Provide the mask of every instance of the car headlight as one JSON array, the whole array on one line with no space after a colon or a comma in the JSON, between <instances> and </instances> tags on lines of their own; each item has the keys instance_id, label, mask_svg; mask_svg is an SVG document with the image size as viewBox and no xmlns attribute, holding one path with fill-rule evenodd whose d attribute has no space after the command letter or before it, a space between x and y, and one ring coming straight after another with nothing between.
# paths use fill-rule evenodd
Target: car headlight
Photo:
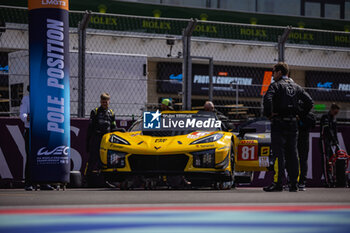
<instances>
[{"instance_id":1,"label":"car headlight","mask_svg":"<svg viewBox=\"0 0 350 233\"><path fill-rule=\"evenodd\" d=\"M193 156L193 166L197 168L214 168L215 166L215 149L211 149L211 150L200 151L191 153Z\"/></svg>"},{"instance_id":2,"label":"car headlight","mask_svg":"<svg viewBox=\"0 0 350 233\"><path fill-rule=\"evenodd\" d=\"M214 142L222 138L223 136L224 135L220 133L216 133L216 134L211 135L197 140L189 144L191 145L196 144L207 143Z\"/></svg>"},{"instance_id":3,"label":"car headlight","mask_svg":"<svg viewBox=\"0 0 350 233\"><path fill-rule=\"evenodd\" d=\"M107 153L107 167L111 168L121 168L125 167L125 157L127 153L118 151L110 150L108 150Z\"/></svg>"},{"instance_id":4,"label":"car headlight","mask_svg":"<svg viewBox=\"0 0 350 233\"><path fill-rule=\"evenodd\" d=\"M109 141L112 143L120 144L129 145L130 145L130 143L124 139L114 134L113 133L110 137Z\"/></svg>"}]
</instances>

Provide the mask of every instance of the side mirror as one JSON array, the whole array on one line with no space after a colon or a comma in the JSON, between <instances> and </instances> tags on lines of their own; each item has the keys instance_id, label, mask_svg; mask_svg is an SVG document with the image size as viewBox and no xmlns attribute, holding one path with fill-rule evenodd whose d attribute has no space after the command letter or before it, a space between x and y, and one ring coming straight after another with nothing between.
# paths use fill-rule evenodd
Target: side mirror
<instances>
[{"instance_id":1,"label":"side mirror","mask_svg":"<svg viewBox=\"0 0 350 233\"><path fill-rule=\"evenodd\" d=\"M246 133L255 133L256 131L256 129L254 128L242 128L239 130L239 134L238 137L243 138Z\"/></svg>"}]
</instances>

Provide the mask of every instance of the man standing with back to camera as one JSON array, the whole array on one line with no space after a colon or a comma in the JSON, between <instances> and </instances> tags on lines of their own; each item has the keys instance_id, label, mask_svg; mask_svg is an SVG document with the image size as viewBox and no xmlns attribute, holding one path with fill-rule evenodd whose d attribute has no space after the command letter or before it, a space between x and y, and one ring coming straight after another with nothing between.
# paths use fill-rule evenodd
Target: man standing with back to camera
<instances>
[{"instance_id":1,"label":"man standing with back to camera","mask_svg":"<svg viewBox=\"0 0 350 233\"><path fill-rule=\"evenodd\" d=\"M285 166L286 163L290 183L289 186L289 191L294 192L298 191L297 184L299 169L297 146L298 129L297 120L297 116L303 116L309 113L309 112L313 106L312 98L305 92L305 90L287 77L289 71L288 64L280 62L273 67L273 79L275 82L270 85L264 97L263 103L264 107L264 115L268 117L271 121L271 143L272 151L278 159L278 178L276 183L274 182L269 186L262 189L267 192L274 192L283 191L282 177L283 177ZM302 110L299 106L300 101L304 103Z\"/></svg>"}]
</instances>

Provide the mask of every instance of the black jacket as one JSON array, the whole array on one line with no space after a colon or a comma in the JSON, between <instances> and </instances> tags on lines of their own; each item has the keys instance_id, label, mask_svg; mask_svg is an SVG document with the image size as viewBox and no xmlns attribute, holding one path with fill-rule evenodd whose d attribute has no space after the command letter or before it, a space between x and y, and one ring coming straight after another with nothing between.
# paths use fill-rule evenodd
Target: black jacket
<instances>
[{"instance_id":1,"label":"black jacket","mask_svg":"<svg viewBox=\"0 0 350 233\"><path fill-rule=\"evenodd\" d=\"M337 126L336 119L329 113L322 115L320 123L320 131L321 139L331 145L336 145L338 144L337 131Z\"/></svg>"},{"instance_id":2,"label":"black jacket","mask_svg":"<svg viewBox=\"0 0 350 233\"><path fill-rule=\"evenodd\" d=\"M111 131L116 128L116 125L115 116L112 110L110 109L106 110L101 107L100 107L91 111L87 135L87 139L86 140L89 145L90 138L94 135L102 135Z\"/></svg>"},{"instance_id":3,"label":"black jacket","mask_svg":"<svg viewBox=\"0 0 350 233\"><path fill-rule=\"evenodd\" d=\"M265 95L263 100L264 112L264 116L271 118L273 112L274 113L281 117L299 116L304 116L309 113L313 106L313 101L309 94L300 86L294 82L288 79L283 78L271 84L268 89ZM300 106L299 102L303 102L303 106Z\"/></svg>"},{"instance_id":4,"label":"black jacket","mask_svg":"<svg viewBox=\"0 0 350 233\"><path fill-rule=\"evenodd\" d=\"M298 124L299 130L303 131L307 131L311 130L311 129L316 127L316 117L314 113L310 112L305 116L299 118Z\"/></svg>"}]
</instances>

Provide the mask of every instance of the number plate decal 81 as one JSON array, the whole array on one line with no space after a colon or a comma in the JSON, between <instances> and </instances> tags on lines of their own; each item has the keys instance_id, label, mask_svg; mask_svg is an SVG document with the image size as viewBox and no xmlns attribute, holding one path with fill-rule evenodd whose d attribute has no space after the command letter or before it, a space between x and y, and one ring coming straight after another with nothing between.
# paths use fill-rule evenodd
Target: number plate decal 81
<instances>
[{"instance_id":1,"label":"number plate decal 81","mask_svg":"<svg viewBox=\"0 0 350 233\"><path fill-rule=\"evenodd\" d=\"M258 160L258 148L257 144L255 145L238 145L238 151L237 160L240 161L251 161Z\"/></svg>"}]
</instances>

